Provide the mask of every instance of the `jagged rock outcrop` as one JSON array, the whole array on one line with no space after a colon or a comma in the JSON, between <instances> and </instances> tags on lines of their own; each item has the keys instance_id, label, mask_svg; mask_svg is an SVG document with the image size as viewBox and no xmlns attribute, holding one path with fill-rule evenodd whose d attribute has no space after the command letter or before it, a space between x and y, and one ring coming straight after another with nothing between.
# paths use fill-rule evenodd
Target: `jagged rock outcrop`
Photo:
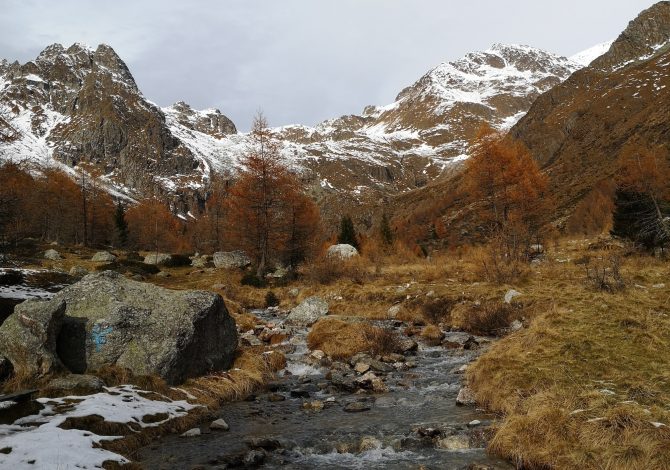
<instances>
[{"instance_id":1,"label":"jagged rock outcrop","mask_svg":"<svg viewBox=\"0 0 670 470\"><path fill-rule=\"evenodd\" d=\"M181 100L170 107L162 109L164 112L174 117L179 123L187 128L219 138L232 134L236 134L237 130L233 122L221 113L218 109L196 110L186 103Z\"/></svg>"},{"instance_id":2,"label":"jagged rock outcrop","mask_svg":"<svg viewBox=\"0 0 670 470\"><path fill-rule=\"evenodd\" d=\"M53 158L70 166L87 163L107 174L111 183L134 195L156 188L166 194L177 193L179 188L173 183L178 175L184 188L191 184L201 185L206 181L208 166L200 160L171 133L162 110L144 98L126 65L111 47L103 44L94 49L77 43L66 49L59 43L46 47L35 60L24 64L3 62L0 66L0 133L9 137L0 148L0 157L29 159L45 165ZM232 123L219 113L220 127L229 129Z\"/></svg>"}]
</instances>

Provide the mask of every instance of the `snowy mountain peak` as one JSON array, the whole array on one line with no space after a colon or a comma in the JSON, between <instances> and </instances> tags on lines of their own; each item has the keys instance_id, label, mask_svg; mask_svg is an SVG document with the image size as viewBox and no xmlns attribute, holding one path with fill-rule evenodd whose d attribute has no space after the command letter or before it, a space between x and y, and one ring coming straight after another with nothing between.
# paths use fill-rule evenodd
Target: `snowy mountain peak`
<instances>
[{"instance_id":1,"label":"snowy mountain peak","mask_svg":"<svg viewBox=\"0 0 670 470\"><path fill-rule=\"evenodd\" d=\"M585 67L590 65L593 61L607 52L610 48L614 41L610 40L596 45L592 47L571 56L569 59L574 62L580 64Z\"/></svg>"}]
</instances>

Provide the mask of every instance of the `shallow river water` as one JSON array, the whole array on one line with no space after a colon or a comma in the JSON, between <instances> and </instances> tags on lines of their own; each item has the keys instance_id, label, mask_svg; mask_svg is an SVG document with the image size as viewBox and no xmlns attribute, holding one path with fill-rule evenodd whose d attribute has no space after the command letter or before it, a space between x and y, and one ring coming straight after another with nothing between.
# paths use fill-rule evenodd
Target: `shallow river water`
<instances>
[{"instance_id":1,"label":"shallow river water","mask_svg":"<svg viewBox=\"0 0 670 470\"><path fill-rule=\"evenodd\" d=\"M298 331L291 341L297 348L287 356L289 373L285 373L269 386L267 391L246 401L227 404L217 413L231 426L229 432L209 432L205 425L202 436L187 438L167 436L141 451L138 457L143 468L153 469L230 468L248 463L250 448L265 448L257 462L262 468L325 469L447 469L480 468L511 469L511 465L486 455L482 438L483 426L492 418L472 408L457 406L455 401L463 377L454 370L473 359L475 352L420 345L413 359L417 367L402 371L394 371L383 377L389 392L380 394L354 393L335 390L324 377L328 369L313 365L304 342L304 331ZM436 445L438 436L468 436L471 448L462 450L445 450ZM355 413L343 411L350 402L362 402L369 410ZM303 410L303 404L314 400L324 401L325 407L320 411ZM272 312L255 312L265 320L277 320ZM284 401L275 401L279 396L285 397Z\"/></svg>"}]
</instances>

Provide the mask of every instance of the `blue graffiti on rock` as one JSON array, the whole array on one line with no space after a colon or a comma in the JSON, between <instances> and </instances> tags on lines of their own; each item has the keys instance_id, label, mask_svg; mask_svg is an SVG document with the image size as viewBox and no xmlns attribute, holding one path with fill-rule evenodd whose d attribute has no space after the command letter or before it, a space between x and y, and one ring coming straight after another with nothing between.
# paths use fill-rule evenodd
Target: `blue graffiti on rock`
<instances>
[{"instance_id":1,"label":"blue graffiti on rock","mask_svg":"<svg viewBox=\"0 0 670 470\"><path fill-rule=\"evenodd\" d=\"M107 340L107 335L113 331L113 327L109 326L105 323L100 323L93 326L91 333L92 340L95 346L97 352L101 352L102 345L106 344Z\"/></svg>"}]
</instances>

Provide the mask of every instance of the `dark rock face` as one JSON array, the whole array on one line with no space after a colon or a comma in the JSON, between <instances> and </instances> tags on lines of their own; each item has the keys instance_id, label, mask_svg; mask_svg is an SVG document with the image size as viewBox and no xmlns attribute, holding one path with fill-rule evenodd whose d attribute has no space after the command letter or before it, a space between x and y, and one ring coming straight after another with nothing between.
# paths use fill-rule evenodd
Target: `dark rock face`
<instances>
[{"instance_id":1,"label":"dark rock face","mask_svg":"<svg viewBox=\"0 0 670 470\"><path fill-rule=\"evenodd\" d=\"M23 371L33 376L45 375L64 366L72 372L79 374L94 371L105 365L116 365L130 369L135 375L158 375L171 384L181 383L188 378L229 367L232 363L237 345L237 334L235 325L219 295L202 291L174 291L130 280L116 273L108 271L103 273L86 276L79 282L59 292L53 300L48 302L27 301L17 306L15 313L0 327L0 354L8 358L16 371Z\"/></svg>"},{"instance_id":2,"label":"dark rock face","mask_svg":"<svg viewBox=\"0 0 670 470\"><path fill-rule=\"evenodd\" d=\"M628 63L638 61L642 57L648 57L652 55L670 41L670 1L661 1L640 13L636 19L632 20L626 28L612 45L608 53L598 58L590 66L595 68L609 70Z\"/></svg>"}]
</instances>

